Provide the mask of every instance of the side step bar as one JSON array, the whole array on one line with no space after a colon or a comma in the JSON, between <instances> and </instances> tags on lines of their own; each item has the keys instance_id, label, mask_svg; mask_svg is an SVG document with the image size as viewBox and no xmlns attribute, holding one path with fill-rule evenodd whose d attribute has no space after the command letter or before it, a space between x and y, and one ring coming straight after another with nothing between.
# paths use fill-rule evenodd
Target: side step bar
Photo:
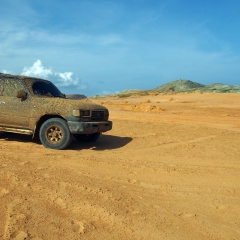
<instances>
[{"instance_id":1,"label":"side step bar","mask_svg":"<svg viewBox=\"0 0 240 240\"><path fill-rule=\"evenodd\" d=\"M28 135L32 135L33 133L33 131L32 130L24 129L13 128L5 127L0 126L0 131L6 132L19 133Z\"/></svg>"}]
</instances>

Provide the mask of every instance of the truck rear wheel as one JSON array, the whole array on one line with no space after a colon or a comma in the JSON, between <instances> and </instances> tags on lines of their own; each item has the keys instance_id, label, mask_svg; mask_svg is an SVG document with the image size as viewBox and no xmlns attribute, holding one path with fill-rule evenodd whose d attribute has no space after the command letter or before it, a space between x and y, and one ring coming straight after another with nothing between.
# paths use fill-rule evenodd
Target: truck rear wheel
<instances>
[{"instance_id":1,"label":"truck rear wheel","mask_svg":"<svg viewBox=\"0 0 240 240\"><path fill-rule=\"evenodd\" d=\"M72 140L72 135L70 132L67 124L63 119L59 118L51 118L44 122L41 127L39 133L39 137L41 142L46 148L59 149L59 150L64 149L68 147Z\"/></svg>"},{"instance_id":2,"label":"truck rear wheel","mask_svg":"<svg viewBox=\"0 0 240 240\"><path fill-rule=\"evenodd\" d=\"M88 134L75 134L74 136L77 141L84 142L96 142L100 135L100 132L96 132L98 133Z\"/></svg>"}]
</instances>

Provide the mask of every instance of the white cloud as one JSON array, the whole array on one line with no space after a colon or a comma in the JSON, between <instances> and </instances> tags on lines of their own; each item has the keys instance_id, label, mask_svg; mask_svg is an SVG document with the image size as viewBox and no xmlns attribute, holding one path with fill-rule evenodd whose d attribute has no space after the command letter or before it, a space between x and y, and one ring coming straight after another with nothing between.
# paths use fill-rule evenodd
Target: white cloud
<instances>
[{"instance_id":1,"label":"white cloud","mask_svg":"<svg viewBox=\"0 0 240 240\"><path fill-rule=\"evenodd\" d=\"M1 70L1 73L7 74L11 74L11 72L7 70Z\"/></svg>"},{"instance_id":2,"label":"white cloud","mask_svg":"<svg viewBox=\"0 0 240 240\"><path fill-rule=\"evenodd\" d=\"M63 73L55 73L55 76L59 77L61 87L62 86L68 86L72 85L75 86L79 85L79 80L80 79L76 78L71 77L73 76L73 73L71 72L65 72Z\"/></svg>"},{"instance_id":3,"label":"white cloud","mask_svg":"<svg viewBox=\"0 0 240 240\"><path fill-rule=\"evenodd\" d=\"M42 60L38 60L30 67L24 67L22 72L21 75L23 75L41 78L46 79L53 81L57 85L61 87L69 87L73 86L77 88L78 89L85 89L88 87L87 86L81 83L79 78L78 77L74 77L74 74L71 72L62 72L64 73L54 71L53 69L44 67L41 61Z\"/></svg>"},{"instance_id":4,"label":"white cloud","mask_svg":"<svg viewBox=\"0 0 240 240\"><path fill-rule=\"evenodd\" d=\"M24 67L23 71L22 71L21 75L31 76L43 78L47 78L54 73L51 71L53 70L45 68L42 64L40 60L38 60L30 67Z\"/></svg>"}]
</instances>

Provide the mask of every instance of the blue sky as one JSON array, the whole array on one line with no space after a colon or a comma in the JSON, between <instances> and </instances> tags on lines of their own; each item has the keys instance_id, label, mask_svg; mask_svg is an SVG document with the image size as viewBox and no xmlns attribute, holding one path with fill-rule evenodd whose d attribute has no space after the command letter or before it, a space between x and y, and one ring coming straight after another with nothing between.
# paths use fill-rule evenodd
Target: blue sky
<instances>
[{"instance_id":1,"label":"blue sky","mask_svg":"<svg viewBox=\"0 0 240 240\"><path fill-rule=\"evenodd\" d=\"M213 0L194 1L190 0L108 0L53 0L49 1L31 0L1 0L0 17L0 72L35 76L51 80L65 93L81 93L87 95L114 93L126 89L140 89L147 90L177 79L187 79L203 84L222 83L234 85L240 85L240 0L221 1Z\"/></svg>"}]
</instances>

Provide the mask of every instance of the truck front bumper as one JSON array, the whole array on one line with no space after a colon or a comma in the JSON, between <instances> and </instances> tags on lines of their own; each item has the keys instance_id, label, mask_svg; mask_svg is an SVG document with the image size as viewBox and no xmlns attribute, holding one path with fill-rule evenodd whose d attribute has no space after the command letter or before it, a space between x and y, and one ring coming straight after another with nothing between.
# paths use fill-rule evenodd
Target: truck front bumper
<instances>
[{"instance_id":1,"label":"truck front bumper","mask_svg":"<svg viewBox=\"0 0 240 240\"><path fill-rule=\"evenodd\" d=\"M68 121L67 124L68 122L69 129L72 134L92 134L98 132L104 132L108 131L112 129L112 121L94 122L82 122Z\"/></svg>"}]
</instances>

